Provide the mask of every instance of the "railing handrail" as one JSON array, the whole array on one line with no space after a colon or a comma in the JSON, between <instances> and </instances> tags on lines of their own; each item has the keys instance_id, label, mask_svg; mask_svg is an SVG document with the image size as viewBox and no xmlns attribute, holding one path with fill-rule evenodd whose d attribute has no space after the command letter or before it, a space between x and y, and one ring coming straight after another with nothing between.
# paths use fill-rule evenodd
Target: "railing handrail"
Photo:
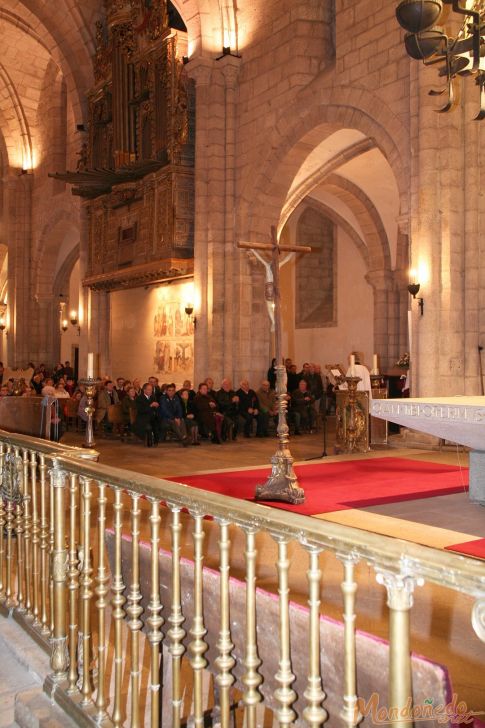
<instances>
[{"instance_id":1,"label":"railing handrail","mask_svg":"<svg viewBox=\"0 0 485 728\"><path fill-rule=\"evenodd\" d=\"M30 449L34 449L43 454L51 456L58 455L62 453L70 457L91 460L97 460L99 453L92 449L68 445L36 437L15 433L0 429L0 440L8 445Z\"/></svg>"},{"instance_id":2,"label":"railing handrail","mask_svg":"<svg viewBox=\"0 0 485 728\"><path fill-rule=\"evenodd\" d=\"M95 451L51 443L40 439L0 431L0 440L15 447L35 449L49 455L58 468L92 480L108 483L112 486L203 515L209 514L217 520L255 530L265 530L275 535L345 555L351 554L389 572L421 576L428 581L477 597L485 595L485 570L483 564L475 559L393 537L323 520L220 494L203 491L191 486L94 462L82 458Z\"/></svg>"}]
</instances>

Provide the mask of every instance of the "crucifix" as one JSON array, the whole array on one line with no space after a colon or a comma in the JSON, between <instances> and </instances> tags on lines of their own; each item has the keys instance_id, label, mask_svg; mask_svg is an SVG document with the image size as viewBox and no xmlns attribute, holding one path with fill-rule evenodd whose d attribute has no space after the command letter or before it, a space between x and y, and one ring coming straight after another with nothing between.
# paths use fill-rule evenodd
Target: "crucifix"
<instances>
[{"instance_id":1,"label":"crucifix","mask_svg":"<svg viewBox=\"0 0 485 728\"><path fill-rule=\"evenodd\" d=\"M277 235L276 228L271 226L271 244L259 243L239 242L236 247L252 251L265 266L269 264L255 251L271 251L271 270L273 283L274 322L276 370L277 377L276 388L278 403L278 422L277 431L279 443L277 451L271 459L272 471L267 481L263 484L257 486L255 496L256 500L275 501L283 501L295 504L303 503L305 498L303 489L299 486L296 475L293 469L293 460L289 448L289 430L287 422L287 378L286 371L282 358L282 334L281 311L280 274L280 256L281 252L290 253L310 253L312 248L304 246L279 245Z\"/></svg>"}]
</instances>

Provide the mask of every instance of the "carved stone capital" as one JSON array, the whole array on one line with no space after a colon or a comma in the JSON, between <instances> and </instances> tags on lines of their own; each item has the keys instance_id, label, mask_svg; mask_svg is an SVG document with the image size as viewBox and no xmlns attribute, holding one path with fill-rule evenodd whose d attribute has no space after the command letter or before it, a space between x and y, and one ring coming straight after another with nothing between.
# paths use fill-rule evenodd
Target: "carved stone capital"
<instances>
[{"instance_id":1,"label":"carved stone capital","mask_svg":"<svg viewBox=\"0 0 485 728\"><path fill-rule=\"evenodd\" d=\"M390 609L402 611L409 611L413 605L413 593L416 586L423 586L424 580L420 577L408 574L397 573L383 570L376 573L376 581L386 587L388 597L387 604Z\"/></svg>"},{"instance_id":2,"label":"carved stone capital","mask_svg":"<svg viewBox=\"0 0 485 728\"><path fill-rule=\"evenodd\" d=\"M376 290L392 291L393 287L393 274L391 270L372 270L367 273L365 277L366 281Z\"/></svg>"},{"instance_id":3,"label":"carved stone capital","mask_svg":"<svg viewBox=\"0 0 485 728\"><path fill-rule=\"evenodd\" d=\"M210 59L200 57L191 59L189 63L185 67L185 72L187 73L188 77L194 80L197 88L201 86L205 86L209 85L211 79L212 71L214 67L214 62Z\"/></svg>"},{"instance_id":4,"label":"carved stone capital","mask_svg":"<svg viewBox=\"0 0 485 728\"><path fill-rule=\"evenodd\" d=\"M234 89L236 86L239 73L241 66L241 59L242 58L230 55L222 57L218 62L218 67L221 69L225 79L226 87Z\"/></svg>"}]
</instances>

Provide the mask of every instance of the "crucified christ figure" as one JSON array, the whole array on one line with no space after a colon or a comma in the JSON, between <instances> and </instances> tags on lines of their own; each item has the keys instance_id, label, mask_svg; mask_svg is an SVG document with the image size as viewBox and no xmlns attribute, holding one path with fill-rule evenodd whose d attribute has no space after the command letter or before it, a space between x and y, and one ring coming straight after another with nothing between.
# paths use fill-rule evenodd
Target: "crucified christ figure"
<instances>
[{"instance_id":1,"label":"crucified christ figure","mask_svg":"<svg viewBox=\"0 0 485 728\"><path fill-rule=\"evenodd\" d=\"M311 252L311 248L303 246L279 245L275 226L271 227L271 244L243 242L238 243L239 248L251 250L265 266L266 270L267 282L273 282L273 289L274 317L270 317L274 323L276 368L277 377L278 425L277 430L279 442L278 450L272 458L272 472L265 484L257 486L255 498L259 500L275 500L289 502L295 504L304 503L304 491L299 485L293 467L293 460L289 448L289 430L286 418L287 404L286 379L286 370L282 362L282 354L281 337L282 333L281 318L280 271L280 252L290 253L306 253ZM255 251L271 251L271 264Z\"/></svg>"},{"instance_id":2,"label":"crucified christ figure","mask_svg":"<svg viewBox=\"0 0 485 728\"><path fill-rule=\"evenodd\" d=\"M259 254L257 250L252 249L252 252L257 259L265 268L265 280L267 288L271 287L274 291L273 263ZM272 297L265 295L266 303L269 317L271 321L271 332L275 332L275 311L274 292ZM289 261L294 254L290 251L284 258L279 261L279 268L281 269L285 263Z\"/></svg>"}]
</instances>

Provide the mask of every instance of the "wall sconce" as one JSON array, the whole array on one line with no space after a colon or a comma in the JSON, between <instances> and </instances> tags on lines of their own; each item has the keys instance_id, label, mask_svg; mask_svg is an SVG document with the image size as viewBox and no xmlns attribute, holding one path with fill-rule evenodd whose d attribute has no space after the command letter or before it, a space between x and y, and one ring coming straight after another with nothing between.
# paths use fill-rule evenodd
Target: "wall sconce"
<instances>
[{"instance_id":1,"label":"wall sconce","mask_svg":"<svg viewBox=\"0 0 485 728\"><path fill-rule=\"evenodd\" d=\"M7 324L6 312L7 308L7 304L5 302L1 302L3 303L0 303L0 330L2 334L6 330ZM6 334L7 336L7 331Z\"/></svg>"},{"instance_id":2,"label":"wall sconce","mask_svg":"<svg viewBox=\"0 0 485 728\"><path fill-rule=\"evenodd\" d=\"M187 305L186 303L185 310L184 308L186 314L190 319L195 329L196 325L196 317L192 315L194 310L194 306L192 303L188 303Z\"/></svg>"},{"instance_id":3,"label":"wall sconce","mask_svg":"<svg viewBox=\"0 0 485 728\"><path fill-rule=\"evenodd\" d=\"M407 287L409 293L412 295L413 299L415 299L420 289L420 283L410 283ZM417 299L420 311L422 317L424 310L424 299L421 297Z\"/></svg>"},{"instance_id":4,"label":"wall sconce","mask_svg":"<svg viewBox=\"0 0 485 728\"><path fill-rule=\"evenodd\" d=\"M80 335L80 332L81 328L78 322L78 314L76 310L71 310L70 315L70 322L73 326L77 327L78 335Z\"/></svg>"},{"instance_id":5,"label":"wall sconce","mask_svg":"<svg viewBox=\"0 0 485 728\"><path fill-rule=\"evenodd\" d=\"M222 50L222 54L214 59L217 61L222 59L227 56L230 56L236 58L241 58L241 54L240 56L236 51L236 53L232 52L231 47L229 46L223 46Z\"/></svg>"},{"instance_id":6,"label":"wall sconce","mask_svg":"<svg viewBox=\"0 0 485 728\"><path fill-rule=\"evenodd\" d=\"M67 319L63 319L61 323L61 327L63 332L65 333L67 331L68 327L68 323Z\"/></svg>"}]
</instances>

